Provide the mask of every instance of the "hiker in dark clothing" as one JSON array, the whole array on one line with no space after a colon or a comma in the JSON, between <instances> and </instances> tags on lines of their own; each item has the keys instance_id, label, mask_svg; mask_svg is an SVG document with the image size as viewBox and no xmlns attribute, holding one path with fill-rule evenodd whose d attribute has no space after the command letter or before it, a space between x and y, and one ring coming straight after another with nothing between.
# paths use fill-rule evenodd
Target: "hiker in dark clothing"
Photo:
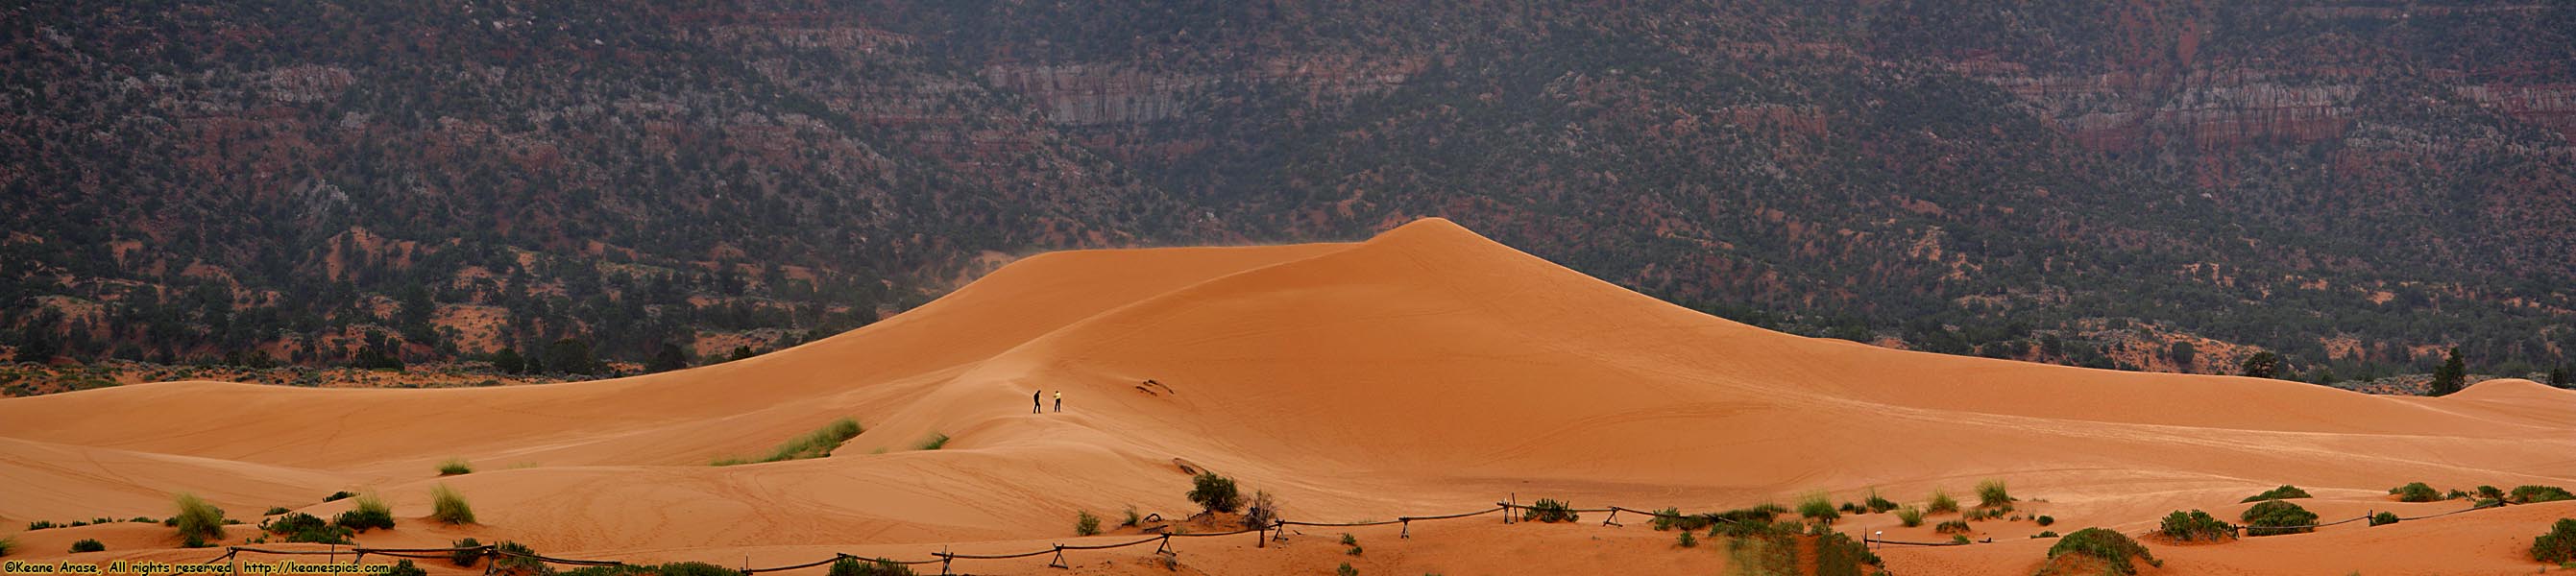
<instances>
[{"instance_id":1,"label":"hiker in dark clothing","mask_svg":"<svg viewBox=\"0 0 2576 576\"><path fill-rule=\"evenodd\" d=\"M1033 391L1032 397L1033 407L1033 413L1043 413L1042 390Z\"/></svg>"}]
</instances>

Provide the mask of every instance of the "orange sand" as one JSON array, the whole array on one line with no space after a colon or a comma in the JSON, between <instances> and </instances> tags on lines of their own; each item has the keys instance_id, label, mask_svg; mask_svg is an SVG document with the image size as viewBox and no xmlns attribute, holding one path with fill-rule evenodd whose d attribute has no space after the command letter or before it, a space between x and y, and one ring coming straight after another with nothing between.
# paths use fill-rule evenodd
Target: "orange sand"
<instances>
[{"instance_id":1,"label":"orange sand","mask_svg":"<svg viewBox=\"0 0 2576 576\"><path fill-rule=\"evenodd\" d=\"M2576 482L2576 393L2516 380L2484 382L2449 398L2380 397L2285 381L2095 370L1900 351L1775 333L1672 306L1507 248L1436 218L1404 226L1360 244L1058 252L1022 260L924 307L850 333L745 361L622 380L468 389L317 389L177 381L0 401L0 531L34 521L170 515L170 491L194 491L248 521L271 505L329 516L349 504L317 502L334 490L378 491L394 506L401 527L360 537L369 546L439 546L456 537L521 540L550 555L778 566L847 552L920 558L937 549L1013 553L1068 542L1076 509L1115 520L1124 506L1183 517L1189 478L1171 463L1183 458L1279 496L1291 519L1331 522L1472 511L1504 497L1701 510L1789 500L1814 489L1856 502L1867 488L1911 504L1938 487L1968 500L1978 478L2006 478L2026 511L2054 515L2059 533L2096 525L2137 533L2174 508L2204 508L2232 520L2243 496L2287 482L2319 495L2307 505L2331 521L2382 508L2416 516L2466 505L2389 503L2383 490L2413 480L2447 488ZM1353 529L1369 552L1353 559L1313 528L1285 547L1253 549L1251 536L1177 541L1185 569L1220 574L1313 574L1349 560L1366 573L1716 572L1722 553L1672 548L1670 532L1598 526L1594 514L1581 525L1502 525L1492 517L1418 524L1407 541L1393 527ZM2510 507L2372 529L2359 523L2215 546L2149 546L2169 563L2158 574L2528 573L2540 567L2520 552L2554 518L2576 516L2576 502ZM1884 551L1896 574L2024 574L2037 567L2047 545L2032 522L1977 522L1992 545ZM204 560L157 526L118 524L17 533L23 558L59 559L72 539L99 537L111 550L72 557ZM827 459L710 467L713 458L749 457L845 415L869 428ZM429 486L444 482L468 496L483 524L445 528L426 521ZM1079 573L1146 572L1145 547L1073 554ZM1842 529L1924 542L1942 538L1883 514L1847 518ZM1043 558L962 563L976 573L1047 573ZM1066 391L1067 413L1029 414L1025 404L1032 390ZM437 479L435 464L456 456L475 462L478 473ZM933 432L954 437L942 451L912 449ZM1168 385L1168 395L1137 390L1146 378Z\"/></svg>"}]
</instances>

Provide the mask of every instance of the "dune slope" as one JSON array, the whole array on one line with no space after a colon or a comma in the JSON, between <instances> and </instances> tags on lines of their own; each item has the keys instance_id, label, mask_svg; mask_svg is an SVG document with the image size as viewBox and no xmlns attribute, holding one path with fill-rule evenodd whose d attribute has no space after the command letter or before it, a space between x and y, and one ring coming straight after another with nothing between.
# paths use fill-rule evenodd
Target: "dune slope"
<instances>
[{"instance_id":1,"label":"dune slope","mask_svg":"<svg viewBox=\"0 0 2576 576\"><path fill-rule=\"evenodd\" d=\"M1298 519L1333 521L1470 510L1512 494L1634 506L1733 507L1825 489L1844 499L1870 486L1903 501L1942 487L1961 494L1978 478L2007 478L2063 521L2132 527L2176 507L2204 507L2281 483L2361 493L2416 480L2447 486L2575 483L2576 393L2519 382L2486 382L2450 398L2388 398L2274 380L2115 372L1896 351L1770 332L1666 304L1533 257L1436 218L1405 225L1364 243L1071 252L1027 258L924 307L857 331L742 362L617 380L503 388L412 390L303 389L199 382L149 384L0 401L0 475L35 496L0 499L0 521L168 514L163 493L191 489L236 512L276 506L332 512L319 496L338 489L382 491L403 516L426 514L428 486L445 482L472 497L484 524L434 532L520 539L553 551L688 556L766 545L879 545L1060 536L1076 509L1188 513L1181 459L1278 495ZM826 459L710 467L714 457L748 456L842 416L869 428ZM1030 414L1027 402L1036 390L1065 393L1065 413ZM433 464L452 457L476 461L483 472L437 479ZM952 438L941 450L916 449L934 434Z\"/></svg>"}]
</instances>

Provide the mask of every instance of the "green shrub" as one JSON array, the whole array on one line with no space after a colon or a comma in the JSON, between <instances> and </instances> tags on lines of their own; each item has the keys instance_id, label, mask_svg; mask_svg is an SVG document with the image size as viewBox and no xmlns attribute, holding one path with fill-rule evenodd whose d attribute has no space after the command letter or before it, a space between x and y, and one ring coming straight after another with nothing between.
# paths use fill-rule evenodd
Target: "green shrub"
<instances>
[{"instance_id":1,"label":"green shrub","mask_svg":"<svg viewBox=\"0 0 2576 576\"><path fill-rule=\"evenodd\" d=\"M2387 493L2397 496L2400 502L2430 502L2442 499L2439 493L2433 488L2422 482L2414 482L2402 486L2390 489Z\"/></svg>"},{"instance_id":2,"label":"green shrub","mask_svg":"<svg viewBox=\"0 0 2576 576\"><path fill-rule=\"evenodd\" d=\"M469 474L473 472L473 468L467 460L460 458L452 458L441 463L437 468L440 476L448 476Z\"/></svg>"},{"instance_id":3,"label":"green shrub","mask_svg":"<svg viewBox=\"0 0 2576 576\"><path fill-rule=\"evenodd\" d=\"M1863 503L1864 507L1872 513L1884 513L1894 510L1900 507L1896 503L1883 497L1873 488Z\"/></svg>"},{"instance_id":4,"label":"green shrub","mask_svg":"<svg viewBox=\"0 0 2576 576\"><path fill-rule=\"evenodd\" d=\"M2560 519L2555 522L2551 531L2535 538L2531 551L2532 559L2542 562L2559 563L2576 561L2576 519Z\"/></svg>"},{"instance_id":5,"label":"green shrub","mask_svg":"<svg viewBox=\"0 0 2576 576\"><path fill-rule=\"evenodd\" d=\"M933 432L930 436L924 439L916 448L925 451L940 450L949 442L951 438L943 433Z\"/></svg>"},{"instance_id":6,"label":"green shrub","mask_svg":"<svg viewBox=\"0 0 2576 576\"><path fill-rule=\"evenodd\" d=\"M2052 525L2055 521L2052 516L2045 515L2040 515L2033 519L2038 526L2046 527Z\"/></svg>"},{"instance_id":7,"label":"green shrub","mask_svg":"<svg viewBox=\"0 0 2576 576\"><path fill-rule=\"evenodd\" d=\"M1142 520L1138 511L1133 505L1129 505L1124 508L1121 527L1132 527L1139 526Z\"/></svg>"},{"instance_id":8,"label":"green shrub","mask_svg":"<svg viewBox=\"0 0 2576 576\"><path fill-rule=\"evenodd\" d=\"M1924 519L1924 511L1911 505L1895 510L1896 515L1904 527L1915 527L1921 525Z\"/></svg>"},{"instance_id":9,"label":"green shrub","mask_svg":"<svg viewBox=\"0 0 2576 576\"><path fill-rule=\"evenodd\" d=\"M442 483L432 487L433 512L430 517L442 523L450 525L471 524L475 523L475 516L466 500L457 491Z\"/></svg>"},{"instance_id":10,"label":"green shrub","mask_svg":"<svg viewBox=\"0 0 2576 576\"><path fill-rule=\"evenodd\" d=\"M2370 517L2368 524L2371 526L2378 526L2397 523L2402 520L2392 512L2382 511Z\"/></svg>"},{"instance_id":11,"label":"green shrub","mask_svg":"<svg viewBox=\"0 0 2576 576\"><path fill-rule=\"evenodd\" d=\"M29 523L27 530L31 531L49 529L58 527L50 521L38 520Z\"/></svg>"},{"instance_id":12,"label":"green shrub","mask_svg":"<svg viewBox=\"0 0 2576 576\"><path fill-rule=\"evenodd\" d=\"M173 518L178 533L184 541L192 544L191 548L203 547L208 542L223 539L224 511L204 501L193 494L184 492L176 495L175 500L177 513Z\"/></svg>"},{"instance_id":13,"label":"green shrub","mask_svg":"<svg viewBox=\"0 0 2576 576\"><path fill-rule=\"evenodd\" d=\"M1867 514L1867 509L1858 503L1852 502L1844 502L1835 509L1842 513L1856 515L1863 515Z\"/></svg>"},{"instance_id":14,"label":"green shrub","mask_svg":"<svg viewBox=\"0 0 2576 576\"><path fill-rule=\"evenodd\" d=\"M275 516L285 514L292 511L288 508L280 506L272 507L263 513L263 516ZM148 521L148 519L139 519L136 521Z\"/></svg>"},{"instance_id":15,"label":"green shrub","mask_svg":"<svg viewBox=\"0 0 2576 576\"><path fill-rule=\"evenodd\" d=\"M2487 485L2481 485L2476 488L2476 494L2479 498L2484 499L2501 500L2505 498L2505 492L2495 486Z\"/></svg>"},{"instance_id":16,"label":"green shrub","mask_svg":"<svg viewBox=\"0 0 2576 576\"><path fill-rule=\"evenodd\" d=\"M2053 531L2045 531L2045 530L2037 534L2031 535L2031 539L2057 538L2061 536Z\"/></svg>"},{"instance_id":17,"label":"green shrub","mask_svg":"<svg viewBox=\"0 0 2576 576\"><path fill-rule=\"evenodd\" d=\"M473 567L484 553L478 549L484 545L470 536L453 542L451 548L474 549L476 550L458 550L451 553L450 559L452 564L461 567Z\"/></svg>"},{"instance_id":18,"label":"green shrub","mask_svg":"<svg viewBox=\"0 0 2576 576\"><path fill-rule=\"evenodd\" d=\"M1713 528L1711 536L1716 537L1722 534L1728 538L1725 548L1733 568L1730 574L1758 575L1778 575L1793 574L1798 562L1798 547L1794 537L1798 534L1799 524L1792 522L1721 524Z\"/></svg>"},{"instance_id":19,"label":"green shrub","mask_svg":"<svg viewBox=\"0 0 2576 576\"><path fill-rule=\"evenodd\" d=\"M1931 513L1950 513L1959 511L1959 504L1953 497L1944 490L1935 489L1925 510Z\"/></svg>"},{"instance_id":20,"label":"green shrub","mask_svg":"<svg viewBox=\"0 0 2576 576\"><path fill-rule=\"evenodd\" d=\"M1823 492L1813 492L1801 498L1796 507L1801 517L1813 520L1829 523L1839 519L1840 514L1831 502L1829 496Z\"/></svg>"},{"instance_id":21,"label":"green shrub","mask_svg":"<svg viewBox=\"0 0 2576 576\"><path fill-rule=\"evenodd\" d=\"M1075 528L1078 535L1083 536L1092 536L1100 533L1100 519L1085 510L1079 510L1077 514Z\"/></svg>"},{"instance_id":22,"label":"green shrub","mask_svg":"<svg viewBox=\"0 0 2576 576\"><path fill-rule=\"evenodd\" d=\"M1953 535L1951 542L1954 545L1963 545L1972 544L1974 541L1965 535Z\"/></svg>"},{"instance_id":23,"label":"green shrub","mask_svg":"<svg viewBox=\"0 0 2576 576\"><path fill-rule=\"evenodd\" d=\"M426 576L427 572L416 565L409 559L401 559L393 565L382 576Z\"/></svg>"},{"instance_id":24,"label":"green shrub","mask_svg":"<svg viewBox=\"0 0 2576 576\"><path fill-rule=\"evenodd\" d=\"M105 544L95 539L84 539L75 542L69 547L69 553L97 552L106 550Z\"/></svg>"},{"instance_id":25,"label":"green shrub","mask_svg":"<svg viewBox=\"0 0 2576 576\"><path fill-rule=\"evenodd\" d=\"M1677 508L1669 507L1655 512L1656 515L1651 522L1652 526L1659 531L1674 529L1685 531L1694 531L1705 529L1709 524L1713 523L1712 514L1683 514Z\"/></svg>"},{"instance_id":26,"label":"green shrub","mask_svg":"<svg viewBox=\"0 0 2576 576\"><path fill-rule=\"evenodd\" d=\"M0 557L5 557L17 548L17 543L13 536L5 538L0 538Z\"/></svg>"},{"instance_id":27,"label":"green shrub","mask_svg":"<svg viewBox=\"0 0 2576 576\"><path fill-rule=\"evenodd\" d=\"M2472 509L2481 509L2497 507L2506 504L2503 500L2488 498L2479 498L2472 501Z\"/></svg>"},{"instance_id":28,"label":"green shrub","mask_svg":"<svg viewBox=\"0 0 2576 576\"><path fill-rule=\"evenodd\" d=\"M1187 495L1188 499L1209 511L1230 513L1236 511L1241 505L1239 493L1234 480L1209 472L1202 472L1193 478L1194 487Z\"/></svg>"},{"instance_id":29,"label":"green shrub","mask_svg":"<svg viewBox=\"0 0 2576 576\"><path fill-rule=\"evenodd\" d=\"M2445 499L2470 499L2473 495L2466 491L2458 489L2453 489L2446 495Z\"/></svg>"},{"instance_id":30,"label":"green shrub","mask_svg":"<svg viewBox=\"0 0 2576 576\"><path fill-rule=\"evenodd\" d=\"M494 554L489 568L493 571L514 574L543 574L551 571L545 563L532 557L538 555L532 549L525 545L512 541L502 541L493 545Z\"/></svg>"},{"instance_id":31,"label":"green shrub","mask_svg":"<svg viewBox=\"0 0 2576 576\"><path fill-rule=\"evenodd\" d=\"M2137 573L2132 559L2143 559L2151 565L2161 565L2144 546L2117 532L2100 528L2087 528L2065 535L2049 549L2048 554L2052 569L2061 556L2074 555L2086 557L2101 562L2105 571L2125 576ZM2043 574L2051 573L2045 568Z\"/></svg>"},{"instance_id":32,"label":"green shrub","mask_svg":"<svg viewBox=\"0 0 2576 576\"><path fill-rule=\"evenodd\" d=\"M2164 518L2160 524L2159 533L2170 539L2178 541L2218 541L2235 537L2235 527L2217 519L2202 510L2193 510L2187 513L2182 511L2174 511Z\"/></svg>"},{"instance_id":33,"label":"green shrub","mask_svg":"<svg viewBox=\"0 0 2576 576\"><path fill-rule=\"evenodd\" d=\"M713 463L718 466L773 462L824 457L829 455L845 442L863 433L863 427L853 419L844 417L833 421L811 432L785 441L778 445L765 457L755 460L732 458L720 459Z\"/></svg>"},{"instance_id":34,"label":"green shrub","mask_svg":"<svg viewBox=\"0 0 2576 576\"><path fill-rule=\"evenodd\" d=\"M828 576L914 576L914 572L907 566L882 559L868 559L842 558L834 562L830 567Z\"/></svg>"},{"instance_id":35,"label":"green shrub","mask_svg":"<svg viewBox=\"0 0 2576 576\"><path fill-rule=\"evenodd\" d=\"M1341 533L1339 540L1339 544L1346 546L1357 546L1357 542L1354 536L1348 533Z\"/></svg>"},{"instance_id":36,"label":"green shrub","mask_svg":"<svg viewBox=\"0 0 2576 576\"><path fill-rule=\"evenodd\" d=\"M1998 479L1986 479L1980 481L1975 489L1980 500L1979 507L1999 507L2007 505L2016 500L2009 495L2005 481Z\"/></svg>"},{"instance_id":37,"label":"green shrub","mask_svg":"<svg viewBox=\"0 0 2576 576\"><path fill-rule=\"evenodd\" d=\"M2318 515L2295 504L2280 500L2268 500L2257 504L2243 513L2240 519L2247 523L2246 534L2250 536L2263 536L2311 532Z\"/></svg>"},{"instance_id":38,"label":"green shrub","mask_svg":"<svg viewBox=\"0 0 2576 576\"><path fill-rule=\"evenodd\" d=\"M1713 523L1750 523L1767 524L1776 520L1778 515L1787 509L1775 503L1764 503L1749 508L1728 510L1706 515Z\"/></svg>"},{"instance_id":39,"label":"green shrub","mask_svg":"<svg viewBox=\"0 0 2576 576\"><path fill-rule=\"evenodd\" d=\"M333 523L338 526L361 532L372 529L392 529L395 523L389 507L378 497L371 495L361 495L354 499L354 508L335 516Z\"/></svg>"},{"instance_id":40,"label":"green shrub","mask_svg":"<svg viewBox=\"0 0 2576 576\"><path fill-rule=\"evenodd\" d=\"M332 525L315 516L301 512L285 514L263 522L260 526L264 532L284 536L284 542L339 544L350 544L351 529Z\"/></svg>"},{"instance_id":41,"label":"green shrub","mask_svg":"<svg viewBox=\"0 0 2576 576\"><path fill-rule=\"evenodd\" d=\"M1337 576L1357 576L1359 572L1347 562L1343 562L1336 569Z\"/></svg>"},{"instance_id":42,"label":"green shrub","mask_svg":"<svg viewBox=\"0 0 2576 576\"><path fill-rule=\"evenodd\" d=\"M1686 530L1679 532L1676 543L1678 547L1689 548L1696 547L1697 541L1694 535L1695 531Z\"/></svg>"},{"instance_id":43,"label":"green shrub","mask_svg":"<svg viewBox=\"0 0 2576 576\"><path fill-rule=\"evenodd\" d=\"M2523 504L2570 500L2576 500L2576 495L2563 488L2554 486L2524 485L2513 488L2508 497L2508 501Z\"/></svg>"},{"instance_id":44,"label":"green shrub","mask_svg":"<svg viewBox=\"0 0 2576 576\"><path fill-rule=\"evenodd\" d=\"M1827 531L1818 537L1816 542L1817 576L1862 576L1876 571L1864 571L1863 567L1874 567L1882 564L1882 560L1864 544L1838 532Z\"/></svg>"},{"instance_id":45,"label":"green shrub","mask_svg":"<svg viewBox=\"0 0 2576 576\"><path fill-rule=\"evenodd\" d=\"M338 491L323 498L323 502L331 502L356 496L356 494L348 491Z\"/></svg>"},{"instance_id":46,"label":"green shrub","mask_svg":"<svg viewBox=\"0 0 2576 576\"><path fill-rule=\"evenodd\" d=\"M675 562L663 564L652 569L652 573L658 576L743 576L741 571L701 562Z\"/></svg>"},{"instance_id":47,"label":"green shrub","mask_svg":"<svg viewBox=\"0 0 2576 576\"><path fill-rule=\"evenodd\" d=\"M1363 554L1363 548L1359 546L1353 545L1346 550L1346 555L1357 556Z\"/></svg>"},{"instance_id":48,"label":"green shrub","mask_svg":"<svg viewBox=\"0 0 2576 576\"><path fill-rule=\"evenodd\" d=\"M1970 532L1973 530L1972 526L1967 522L1959 520L1950 520L1941 522L1935 525L1935 529L1936 533L1958 533L1962 534Z\"/></svg>"},{"instance_id":49,"label":"green shrub","mask_svg":"<svg viewBox=\"0 0 2576 576\"><path fill-rule=\"evenodd\" d=\"M2283 485L2277 488L2245 498L2239 503L2255 502L2265 500L2296 499L2311 498L2310 494L2301 489L2291 485Z\"/></svg>"},{"instance_id":50,"label":"green shrub","mask_svg":"<svg viewBox=\"0 0 2576 576\"><path fill-rule=\"evenodd\" d=\"M1568 502L1542 498L1530 505L1524 513L1523 520L1532 520L1551 523L1558 522L1573 522L1579 519L1579 514L1572 509Z\"/></svg>"},{"instance_id":51,"label":"green shrub","mask_svg":"<svg viewBox=\"0 0 2576 576\"><path fill-rule=\"evenodd\" d=\"M149 517L140 516L128 519L128 522L137 523L153 523L157 521Z\"/></svg>"}]
</instances>

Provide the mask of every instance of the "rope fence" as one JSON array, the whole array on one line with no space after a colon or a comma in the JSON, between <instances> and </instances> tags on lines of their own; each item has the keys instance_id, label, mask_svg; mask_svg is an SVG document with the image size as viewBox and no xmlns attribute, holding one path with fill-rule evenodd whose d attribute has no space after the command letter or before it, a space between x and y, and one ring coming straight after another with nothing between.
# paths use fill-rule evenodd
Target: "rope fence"
<instances>
[{"instance_id":1,"label":"rope fence","mask_svg":"<svg viewBox=\"0 0 2576 576\"><path fill-rule=\"evenodd\" d=\"M839 553L825 559L790 565L739 569L746 575L812 568L847 560L903 565L941 564L943 576L951 574L951 565L957 560L1008 560L1054 554L1050 567L1067 567L1062 556L1067 551L1107 550L1154 544L1159 547L1153 553L1168 556L1179 554L1169 546L1172 538L1199 538L1261 533L1261 545L1275 539L1284 540L1289 527L1355 527L1405 525L1404 538L1409 538L1410 522L1461 519L1503 512L1506 523L1513 523L1512 511L1541 511L1537 506L1498 501L1494 507L1470 512L1425 516L1402 516L1393 520L1339 523L1274 520L1268 525L1225 532L1199 533L1162 533L1120 543L1080 545L1054 544L1047 548L1014 554L973 554L944 551L931 553L929 559L904 561ZM229 545L223 554L202 564L232 562L242 553L296 556L348 554L354 559L370 554L411 559L517 558L546 564L593 567L643 566L615 560L562 558L501 549L496 545L444 548L335 548L328 550L288 550ZM1685 520L1738 524L1742 522L1715 514L1673 514L1616 506L1601 508L1549 508L1544 510L1578 513L1608 513L1602 524L1617 527L1616 514L1624 513L1669 520ZM1958 542L1916 542L1879 539L1863 534L1863 543L1914 546L1957 546L1970 544ZM2315 529L2371 519L2374 513L2351 519L2296 526L2264 526L2265 530ZM2505 506L2501 503L2415 517L2400 517L2401 521L2419 520ZM486 575L492 574L498 563L486 563Z\"/></svg>"}]
</instances>

